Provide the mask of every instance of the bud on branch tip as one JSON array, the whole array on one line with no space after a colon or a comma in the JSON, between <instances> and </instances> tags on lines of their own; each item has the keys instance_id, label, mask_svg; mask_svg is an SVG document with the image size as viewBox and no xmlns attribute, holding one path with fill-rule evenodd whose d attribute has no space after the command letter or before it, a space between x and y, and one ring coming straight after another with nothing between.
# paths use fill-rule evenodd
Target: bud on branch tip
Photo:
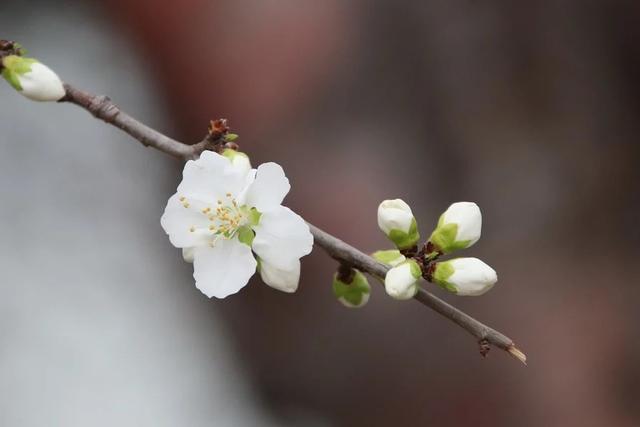
<instances>
[{"instance_id":1,"label":"bud on branch tip","mask_svg":"<svg viewBox=\"0 0 640 427\"><path fill-rule=\"evenodd\" d=\"M413 298L418 291L418 282L422 275L421 268L415 260L410 259L403 262L397 266L390 269L386 274L384 282L386 291L388 295L395 299L402 300L407 300Z\"/></svg>"},{"instance_id":2,"label":"bud on branch tip","mask_svg":"<svg viewBox=\"0 0 640 427\"><path fill-rule=\"evenodd\" d=\"M0 67L3 78L16 90L24 96L31 100L44 102L51 101L57 101L63 98L66 93L62 82L55 72L45 65L33 58L26 58L21 56L23 52L21 48L16 46L14 42L0 41Z\"/></svg>"},{"instance_id":3,"label":"bud on branch tip","mask_svg":"<svg viewBox=\"0 0 640 427\"><path fill-rule=\"evenodd\" d=\"M482 219L481 213L479 207L474 202L458 202L451 205L440 217L436 228L431 235L429 240L433 245L437 251L445 254L470 247L478 241L481 235Z\"/></svg>"},{"instance_id":4,"label":"bud on branch tip","mask_svg":"<svg viewBox=\"0 0 640 427\"><path fill-rule=\"evenodd\" d=\"M397 248L402 250L414 247L418 242L420 238L416 221L409 205L399 198L394 200L386 200L381 203L378 208L378 223L379 227L391 241L395 244Z\"/></svg>"},{"instance_id":5,"label":"bud on branch tip","mask_svg":"<svg viewBox=\"0 0 640 427\"><path fill-rule=\"evenodd\" d=\"M497 281L497 274L491 267L479 259L475 258L458 258L450 260L436 263L431 276L434 282L453 293L463 296L476 296L484 294L494 286Z\"/></svg>"}]
</instances>

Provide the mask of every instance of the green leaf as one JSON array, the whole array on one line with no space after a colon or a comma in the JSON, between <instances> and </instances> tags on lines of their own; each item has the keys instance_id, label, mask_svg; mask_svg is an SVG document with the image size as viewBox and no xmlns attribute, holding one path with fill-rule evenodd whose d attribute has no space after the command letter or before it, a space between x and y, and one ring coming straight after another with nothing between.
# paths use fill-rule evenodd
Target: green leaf
<instances>
[{"instance_id":1,"label":"green leaf","mask_svg":"<svg viewBox=\"0 0 640 427\"><path fill-rule=\"evenodd\" d=\"M231 142L235 141L239 136L238 134L228 133L230 134L226 134L224 138L226 141Z\"/></svg>"}]
</instances>

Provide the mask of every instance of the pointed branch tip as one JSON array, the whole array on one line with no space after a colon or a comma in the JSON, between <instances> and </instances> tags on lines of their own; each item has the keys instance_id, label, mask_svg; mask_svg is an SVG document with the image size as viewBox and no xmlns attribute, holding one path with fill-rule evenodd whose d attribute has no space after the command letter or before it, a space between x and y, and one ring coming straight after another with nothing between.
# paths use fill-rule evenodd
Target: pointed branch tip
<instances>
[{"instance_id":1,"label":"pointed branch tip","mask_svg":"<svg viewBox=\"0 0 640 427\"><path fill-rule=\"evenodd\" d=\"M512 345L507 350L510 355L517 359L521 362L526 366L527 356L514 345Z\"/></svg>"}]
</instances>

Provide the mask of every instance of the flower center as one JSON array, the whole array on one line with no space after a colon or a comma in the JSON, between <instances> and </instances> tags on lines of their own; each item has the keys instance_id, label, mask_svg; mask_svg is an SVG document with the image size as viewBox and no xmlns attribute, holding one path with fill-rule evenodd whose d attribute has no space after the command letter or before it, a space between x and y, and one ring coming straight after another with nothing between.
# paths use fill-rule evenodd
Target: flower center
<instances>
[{"instance_id":1,"label":"flower center","mask_svg":"<svg viewBox=\"0 0 640 427\"><path fill-rule=\"evenodd\" d=\"M212 238L210 245L213 246L219 238L226 239L231 239L235 237L241 227L245 226L250 221L249 209L245 206L239 206L236 200L231 193L227 193L225 200L217 200L216 204L212 206L207 206L200 209L200 213L206 217L209 224L206 229L194 225L190 226L189 231L193 233L197 231L209 234ZM193 207L185 197L180 197L180 201L186 209Z\"/></svg>"}]
</instances>

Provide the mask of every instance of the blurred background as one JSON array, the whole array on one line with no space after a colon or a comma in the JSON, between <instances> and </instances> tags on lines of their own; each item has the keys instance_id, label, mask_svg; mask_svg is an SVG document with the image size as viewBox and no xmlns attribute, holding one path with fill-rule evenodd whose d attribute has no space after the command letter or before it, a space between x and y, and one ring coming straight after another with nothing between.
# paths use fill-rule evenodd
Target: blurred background
<instances>
[{"instance_id":1,"label":"blurred background","mask_svg":"<svg viewBox=\"0 0 640 427\"><path fill-rule=\"evenodd\" d=\"M412 205L424 236L429 234L439 215L452 201L475 200L483 210L483 239L465 254L481 257L499 272L499 285L480 299L437 294L513 338L530 359L526 368L496 349L482 360L473 337L416 302L394 302L377 286L367 307L349 311L335 301L329 286L336 265L319 250L304 259L300 290L293 296L271 290L257 279L239 293L222 301L209 300L194 287L190 268L170 244L158 222L164 206L180 179L181 163L143 147L71 105L32 104L0 84L0 374L0 426L388 426L392 425L477 426L636 426L640 424L639 262L640 168L640 2L629 0L494 1L444 0L417 1L171 0L36 1L3 0L0 6L0 37L17 40L71 84L110 96L133 116L183 141L199 141L210 118L226 117L255 164L273 160L282 164L294 186L285 203L313 223L366 251L389 247L376 225L376 205L385 198L402 198Z\"/></svg>"}]
</instances>

